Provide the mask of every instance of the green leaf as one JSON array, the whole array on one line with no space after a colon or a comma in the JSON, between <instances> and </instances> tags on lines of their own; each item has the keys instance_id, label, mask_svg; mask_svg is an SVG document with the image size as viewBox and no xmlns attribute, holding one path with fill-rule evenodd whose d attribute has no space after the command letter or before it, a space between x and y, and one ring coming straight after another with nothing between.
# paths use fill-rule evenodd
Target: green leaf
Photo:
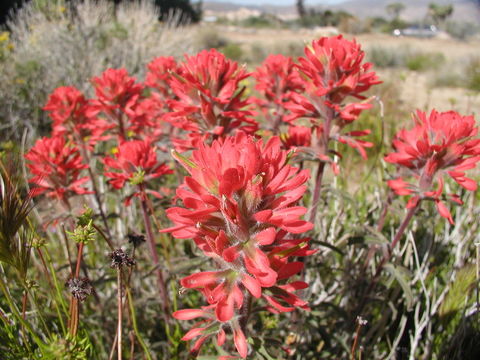
<instances>
[{"instance_id":1,"label":"green leaf","mask_svg":"<svg viewBox=\"0 0 480 360\"><path fill-rule=\"evenodd\" d=\"M400 285L403 290L407 303L407 308L410 309L413 304L414 296L411 288L409 285L409 280L410 275L407 269L400 266L394 266L392 263L384 265L384 269L386 270L395 278Z\"/></svg>"}]
</instances>

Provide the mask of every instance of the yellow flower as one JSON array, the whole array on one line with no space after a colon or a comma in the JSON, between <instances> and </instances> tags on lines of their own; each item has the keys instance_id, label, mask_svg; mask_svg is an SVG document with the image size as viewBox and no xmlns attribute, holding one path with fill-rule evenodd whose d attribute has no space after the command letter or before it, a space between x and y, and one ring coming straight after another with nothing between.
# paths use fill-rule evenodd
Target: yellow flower
<instances>
[{"instance_id":1,"label":"yellow flower","mask_svg":"<svg viewBox=\"0 0 480 360\"><path fill-rule=\"evenodd\" d=\"M8 42L9 40L9 34L10 36L9 32L5 31L0 33L0 43L4 42Z\"/></svg>"}]
</instances>

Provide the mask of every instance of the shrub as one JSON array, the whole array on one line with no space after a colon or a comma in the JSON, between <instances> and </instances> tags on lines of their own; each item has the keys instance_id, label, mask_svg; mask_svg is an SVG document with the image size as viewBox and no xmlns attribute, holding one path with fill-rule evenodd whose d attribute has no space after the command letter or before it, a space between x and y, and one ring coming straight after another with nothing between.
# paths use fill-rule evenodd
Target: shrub
<instances>
[{"instance_id":1,"label":"shrub","mask_svg":"<svg viewBox=\"0 0 480 360\"><path fill-rule=\"evenodd\" d=\"M231 59L238 61L242 60L244 56L244 52L241 46L237 44L231 43L225 46L221 47L220 50L224 55Z\"/></svg>"},{"instance_id":2,"label":"shrub","mask_svg":"<svg viewBox=\"0 0 480 360\"><path fill-rule=\"evenodd\" d=\"M367 59L380 68L397 67L403 66L404 62L405 62L404 55L399 49L395 49L379 46L374 46L366 50Z\"/></svg>"},{"instance_id":3,"label":"shrub","mask_svg":"<svg viewBox=\"0 0 480 360\"><path fill-rule=\"evenodd\" d=\"M445 57L440 53L432 53L414 52L407 55L405 60L405 64L408 69L412 71L421 71L432 70L438 68L445 61Z\"/></svg>"},{"instance_id":4,"label":"shrub","mask_svg":"<svg viewBox=\"0 0 480 360\"><path fill-rule=\"evenodd\" d=\"M137 77L142 78L148 61L155 56L164 55L180 56L191 49L193 45L185 34L189 29L179 27L175 17L164 23L158 22L158 11L152 1L146 0L131 3L123 2L114 10L113 4L106 0L72 1L71 6L65 8L49 5L41 11L32 3L26 4L9 24L12 51L4 55L3 70L0 75L0 120L4 129L3 138L20 138L24 127L33 132L44 133L48 128L48 121L40 109L46 101L48 93L56 87L65 84L74 85L81 89L88 89L89 80L107 67L124 67Z\"/></svg>"},{"instance_id":5,"label":"shrub","mask_svg":"<svg viewBox=\"0 0 480 360\"><path fill-rule=\"evenodd\" d=\"M465 77L468 88L475 91L479 91L480 93L480 57L473 57L471 58L470 58L465 68Z\"/></svg>"}]
</instances>

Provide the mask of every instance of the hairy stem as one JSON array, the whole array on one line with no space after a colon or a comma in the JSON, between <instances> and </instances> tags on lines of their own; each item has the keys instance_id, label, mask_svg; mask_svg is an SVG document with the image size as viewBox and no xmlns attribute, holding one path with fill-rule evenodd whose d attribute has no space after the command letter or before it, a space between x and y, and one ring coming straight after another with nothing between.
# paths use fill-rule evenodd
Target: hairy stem
<instances>
[{"instance_id":1,"label":"hairy stem","mask_svg":"<svg viewBox=\"0 0 480 360\"><path fill-rule=\"evenodd\" d=\"M160 297L162 302L163 312L165 319L168 324L169 314L169 307L167 291L166 286L161 268L153 234L152 229L150 218L148 212L148 208L146 200L142 198L141 205L147 238L154 266L155 266L155 271L157 278L157 283Z\"/></svg>"},{"instance_id":2,"label":"hairy stem","mask_svg":"<svg viewBox=\"0 0 480 360\"><path fill-rule=\"evenodd\" d=\"M318 168L317 167L317 172L315 180L315 185L313 193L312 198L311 206L309 214L309 222L313 223L314 224L319 203L320 197L320 193L322 185L322 181L325 167L325 163L324 162L320 162Z\"/></svg>"}]
</instances>

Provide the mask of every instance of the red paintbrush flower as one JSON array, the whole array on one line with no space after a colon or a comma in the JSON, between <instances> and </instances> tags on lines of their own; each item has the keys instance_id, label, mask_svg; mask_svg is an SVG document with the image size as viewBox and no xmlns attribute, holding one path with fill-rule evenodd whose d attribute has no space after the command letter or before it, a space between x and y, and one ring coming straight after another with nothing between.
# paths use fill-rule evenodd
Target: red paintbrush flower
<instances>
[{"instance_id":1,"label":"red paintbrush flower","mask_svg":"<svg viewBox=\"0 0 480 360\"><path fill-rule=\"evenodd\" d=\"M56 198L68 204L68 198L75 194L86 194L93 193L81 185L88 181L88 177L81 177L81 170L89 167L82 163L82 159L76 147L71 144L66 143L63 137L56 136L51 138L44 137L38 140L35 144L24 157L31 162L26 165L34 176L28 181L37 185L34 192L34 196L46 193L47 196Z\"/></svg>"},{"instance_id":2,"label":"red paintbrush flower","mask_svg":"<svg viewBox=\"0 0 480 360\"><path fill-rule=\"evenodd\" d=\"M146 183L154 179L170 173L171 175L172 171L166 164L161 163L157 160L156 147L151 144L149 140L134 140L124 142L119 146L114 158L106 157L103 161L105 165L105 177L112 179L108 182L116 189L120 189L124 187L127 182L139 188L125 200L128 205L132 196L144 197L146 193L150 193L155 196L160 197L160 194L150 189L146 189Z\"/></svg>"},{"instance_id":3,"label":"red paintbrush flower","mask_svg":"<svg viewBox=\"0 0 480 360\"><path fill-rule=\"evenodd\" d=\"M63 86L55 89L50 95L47 103L42 110L48 111L53 121L53 127L54 129L59 126L63 126L67 123L71 121L75 123L80 119L84 117L84 113L85 107L88 103L83 94L78 89L73 86Z\"/></svg>"},{"instance_id":4,"label":"red paintbrush flower","mask_svg":"<svg viewBox=\"0 0 480 360\"><path fill-rule=\"evenodd\" d=\"M293 121L299 118L309 118L312 123L312 133L316 132L312 146L312 152L317 154L318 159L334 164L331 160L327 160L332 152L328 145L331 140L339 141L355 148L365 157L366 153L364 148L373 145L354 138L367 134L367 131L359 131L342 134L343 128L358 118L363 110L371 108L371 104L367 102L361 102L345 103L350 98L365 99L364 92L374 85L380 83L374 71L370 71L372 64L363 62L364 54L360 46L354 41L348 41L341 36L325 37L312 42L311 46L305 47L305 57L301 57L297 66L304 88L304 92L291 92L290 101L285 105L291 113L286 121Z\"/></svg>"},{"instance_id":5,"label":"red paintbrush flower","mask_svg":"<svg viewBox=\"0 0 480 360\"><path fill-rule=\"evenodd\" d=\"M290 92L294 91L297 92L303 90L303 82L295 68L292 58L280 54L278 55L269 55L262 64L252 75L256 81L255 89L261 93L268 101L281 104L289 99Z\"/></svg>"},{"instance_id":6,"label":"red paintbrush flower","mask_svg":"<svg viewBox=\"0 0 480 360\"><path fill-rule=\"evenodd\" d=\"M92 148L98 141L105 139L103 135L104 131L108 128L108 124L100 119L88 117L89 107L89 102L79 90L72 86L63 86L55 89L50 95L47 104L42 109L48 112L53 121L53 136L67 136L79 146L87 145Z\"/></svg>"},{"instance_id":7,"label":"red paintbrush flower","mask_svg":"<svg viewBox=\"0 0 480 360\"><path fill-rule=\"evenodd\" d=\"M346 97L351 96L361 99L366 99L362 93L366 91L373 85L380 83L377 78L375 72L371 71L372 63L363 63L364 53L361 49L360 45L353 41L348 41L340 35L335 37L324 37L318 40L313 41L310 47L305 47L305 57L298 58L299 63L298 68L302 76L308 97L324 97L332 104L340 104L344 101Z\"/></svg>"},{"instance_id":8,"label":"red paintbrush flower","mask_svg":"<svg viewBox=\"0 0 480 360\"><path fill-rule=\"evenodd\" d=\"M159 92L164 99L170 97L171 93L169 82L172 72L178 73L178 66L175 60L172 56L168 57L162 57L164 56L156 58L147 65L149 71L147 72L146 76L145 85L149 87L153 88Z\"/></svg>"},{"instance_id":9,"label":"red paintbrush flower","mask_svg":"<svg viewBox=\"0 0 480 360\"><path fill-rule=\"evenodd\" d=\"M195 56L185 56L185 62L180 64L176 73L172 73L169 83L178 100L171 100L167 103L173 111L165 118L174 126L202 137L206 135L211 139L225 136L238 129L251 133L257 130L257 122L250 117L255 114L247 109L248 101L243 98L245 87L240 87L240 82L249 76L244 67L238 67L237 63L228 59L222 54L214 49L208 51L204 50Z\"/></svg>"},{"instance_id":10,"label":"red paintbrush flower","mask_svg":"<svg viewBox=\"0 0 480 360\"><path fill-rule=\"evenodd\" d=\"M291 57L286 57L282 55L269 55L262 64L252 75L256 81L255 89L267 100L262 100L258 99L259 104L263 109L267 119L271 124L272 129L276 131L286 115L287 111L284 105L291 100L291 92L301 92L303 89L303 82L299 75ZM274 110L273 114L270 114L272 108Z\"/></svg>"},{"instance_id":11,"label":"red paintbrush flower","mask_svg":"<svg viewBox=\"0 0 480 360\"><path fill-rule=\"evenodd\" d=\"M205 341L212 336L216 335L218 346L223 346L227 336L224 328L227 326L231 328L232 333L235 346L238 352L242 358L246 358L248 353L248 344L245 336L237 319L230 322L228 324L220 322L216 319L214 310L212 305L204 307L201 309L185 309L174 312L173 317L179 320L191 320L199 318L203 318L196 325L182 337L183 342L196 339L194 344L190 351L195 357L199 352L201 347ZM229 356L222 356L221 359L236 359L239 357Z\"/></svg>"},{"instance_id":12,"label":"red paintbrush flower","mask_svg":"<svg viewBox=\"0 0 480 360\"><path fill-rule=\"evenodd\" d=\"M127 138L129 130L131 130L130 118L135 116L134 110L141 98L142 92L144 88L142 84L136 83L136 78L130 77L126 69L113 69L109 68L99 77L95 77L91 80L95 88L96 99L92 100L87 113L88 117L96 117L102 114L112 130L119 134L122 139Z\"/></svg>"},{"instance_id":13,"label":"red paintbrush flower","mask_svg":"<svg viewBox=\"0 0 480 360\"><path fill-rule=\"evenodd\" d=\"M289 256L304 256L312 253L308 250L308 239L294 239L288 234L297 234L310 230L313 224L300 219L307 209L295 205L307 189L304 183L309 179L308 171L298 169L288 164L287 152L280 149L280 140L276 137L270 139L265 145L240 131L236 136L214 141L212 145L199 144L199 149L194 151L190 159L174 154L191 175L177 191L177 197L182 200L185 208L175 207L167 210L167 215L176 225L165 231L180 239L192 238L200 249L218 265L214 271L196 273L182 279L181 283L184 288L193 288L202 291L210 305L214 306L216 321L231 324L244 305L245 294L258 298L263 296L266 300L278 303L277 311L291 311L292 307L282 307L284 303L304 308L307 304L294 295L295 285L287 284L286 280L301 270L304 263L288 262ZM264 288L269 290L264 295Z\"/></svg>"},{"instance_id":14,"label":"red paintbrush flower","mask_svg":"<svg viewBox=\"0 0 480 360\"><path fill-rule=\"evenodd\" d=\"M280 138L286 151L287 150L301 148L306 148L310 147L311 143L311 129L307 127L301 126L289 126L288 133L281 133Z\"/></svg>"},{"instance_id":15,"label":"red paintbrush flower","mask_svg":"<svg viewBox=\"0 0 480 360\"><path fill-rule=\"evenodd\" d=\"M417 205L422 199L429 199L434 200L440 215L453 222L450 212L442 201L444 182L444 176L448 175L461 186L467 190L474 191L478 188L476 181L465 176L465 171L474 168L480 159L480 139L476 138L478 130L473 116L462 116L453 111L440 113L434 110L428 116L423 112L417 110L417 116L414 120L416 125L410 130L400 130L393 141L395 152L389 154L385 157L385 161L396 164L403 175L397 179L388 181L388 185L399 195L413 195L406 207L411 208ZM457 194L449 194L450 200L462 204ZM416 180L408 182L403 179L408 175ZM437 189L433 190L436 182Z\"/></svg>"},{"instance_id":16,"label":"red paintbrush flower","mask_svg":"<svg viewBox=\"0 0 480 360\"><path fill-rule=\"evenodd\" d=\"M153 142L160 138L163 132L162 128L166 125L171 126L162 120L167 110L165 106L165 103L162 99L160 94L152 92L150 96L138 102L131 110L129 114L131 124L129 130L134 134L136 138L143 139L149 138Z\"/></svg>"}]
</instances>

